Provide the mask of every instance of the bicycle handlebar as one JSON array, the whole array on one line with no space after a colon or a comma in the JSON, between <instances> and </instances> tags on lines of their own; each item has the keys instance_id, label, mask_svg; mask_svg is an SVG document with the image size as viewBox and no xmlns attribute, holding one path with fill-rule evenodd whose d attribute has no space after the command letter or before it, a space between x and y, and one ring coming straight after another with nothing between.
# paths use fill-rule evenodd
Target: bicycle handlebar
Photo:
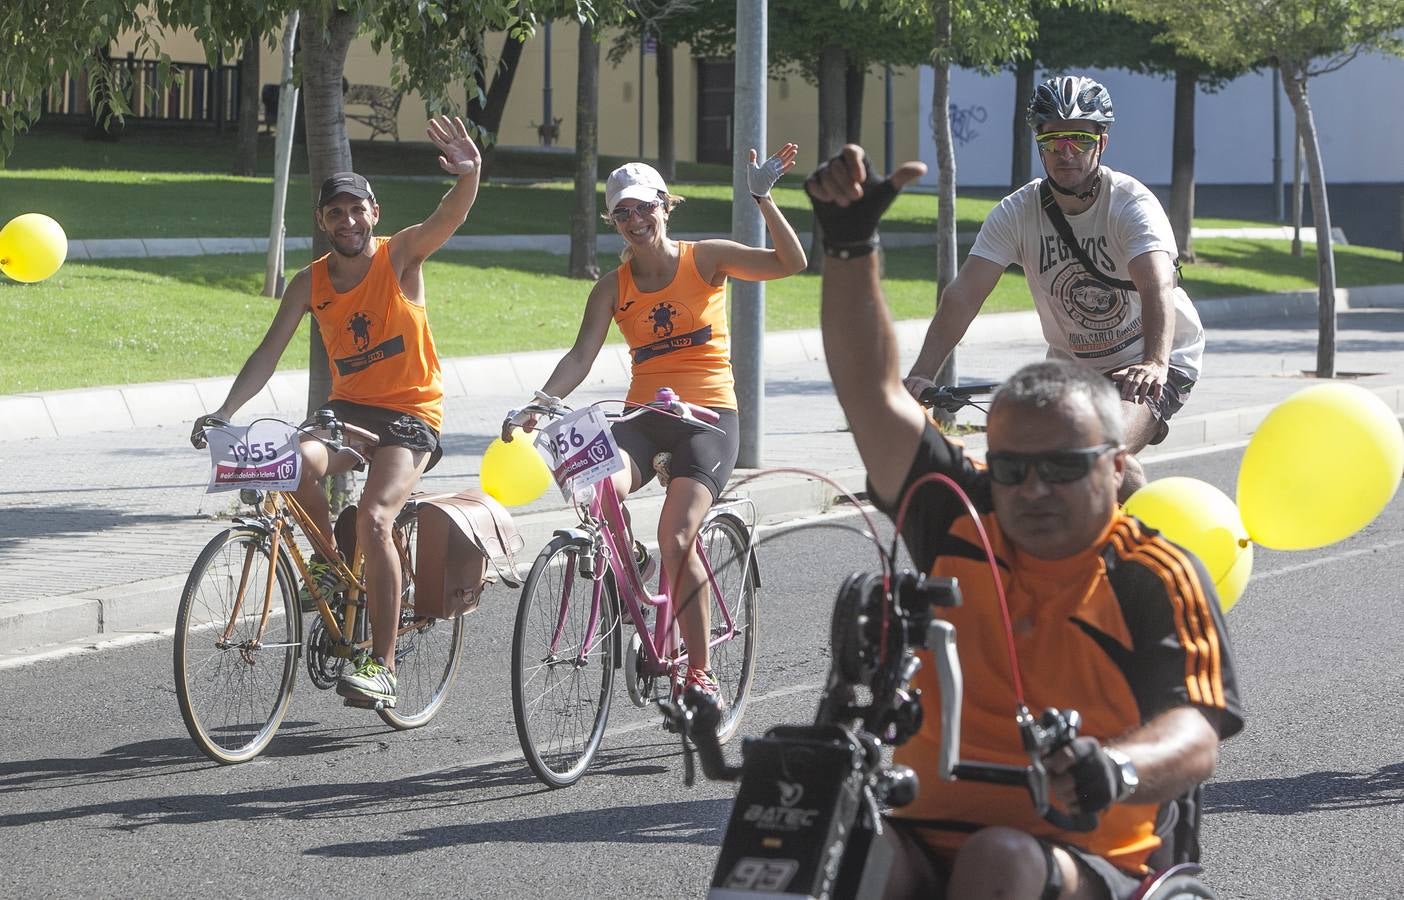
<instances>
[{"instance_id":1,"label":"bicycle handlebar","mask_svg":"<svg viewBox=\"0 0 1404 900\"><path fill-rule=\"evenodd\" d=\"M341 420L329 409L323 408L316 411L299 425L293 426L298 433L311 437L323 443L334 453L347 452L355 456L359 465L367 462L365 455L347 443L345 437L352 437L369 449L376 447L380 441L379 436L373 432ZM211 415L206 415L196 421L197 430L201 425L205 429L227 427L230 423ZM292 424L276 417L260 417L266 419ZM203 439L195 449L205 449Z\"/></svg>"},{"instance_id":2,"label":"bicycle handlebar","mask_svg":"<svg viewBox=\"0 0 1404 900\"><path fill-rule=\"evenodd\" d=\"M654 401L644 404L629 401L601 400L588 405L597 406L608 403L620 402L635 409L614 413L605 413L605 417L613 422L629 421L647 412L653 412L671 416L699 427L721 434L721 430L713 424L720 420L720 415L712 409L685 401L667 387L658 390ZM530 416L562 417L574 410L560 399L537 391L533 401L520 409L510 410L504 420L504 437L512 426L523 426Z\"/></svg>"},{"instance_id":3,"label":"bicycle handlebar","mask_svg":"<svg viewBox=\"0 0 1404 900\"><path fill-rule=\"evenodd\" d=\"M998 386L999 382L972 382L960 385L934 385L922 391L917 399L920 404L928 408L938 408L953 414L968 406L979 408L972 398L990 394Z\"/></svg>"}]
</instances>

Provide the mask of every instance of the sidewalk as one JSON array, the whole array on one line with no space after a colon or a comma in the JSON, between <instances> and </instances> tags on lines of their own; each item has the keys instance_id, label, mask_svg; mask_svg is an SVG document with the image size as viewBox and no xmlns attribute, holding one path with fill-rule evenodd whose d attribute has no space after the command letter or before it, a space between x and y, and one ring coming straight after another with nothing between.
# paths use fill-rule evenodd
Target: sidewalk
<instances>
[{"instance_id":1,"label":"sidewalk","mask_svg":"<svg viewBox=\"0 0 1404 900\"><path fill-rule=\"evenodd\" d=\"M233 509L232 494L204 494L207 459L188 445L189 422L221 401L231 379L203 380L0 397L0 573L0 664L24 649L80 644L172 628L178 596L194 557ZM1303 294L1204 301L1198 305L1208 332L1205 372L1165 443L1141 455L1146 460L1190 448L1246 439L1272 405L1311 382L1301 372L1315 367L1315 296ZM768 467L796 466L829 474L852 490L862 486L862 474L844 419L832 392L816 330L767 335L763 459ZM508 408L519 405L547 376L559 352L446 360L445 458L424 480L426 491L476 487L481 456ZM1404 414L1404 286L1339 292L1338 368ZM1045 349L1034 313L981 315L957 355L963 378L1002 378L1019 365L1042 357ZM766 476L745 486L763 523L816 513L831 505L835 491L815 479L785 474ZM513 510L528 544L518 562L528 562L554 529L574 520L553 491L527 507ZM300 418L305 402L306 372L283 372L241 413L240 421L271 412ZM623 396L629 368L622 348L608 347L574 400ZM642 534L652 531L660 495L654 486L630 504ZM904 360L913 358L927 326L924 320L898 323ZM501 588L487 602L510 602ZM979 451L983 440L976 434L966 444ZM1161 465L1152 478L1171 473Z\"/></svg>"}]
</instances>

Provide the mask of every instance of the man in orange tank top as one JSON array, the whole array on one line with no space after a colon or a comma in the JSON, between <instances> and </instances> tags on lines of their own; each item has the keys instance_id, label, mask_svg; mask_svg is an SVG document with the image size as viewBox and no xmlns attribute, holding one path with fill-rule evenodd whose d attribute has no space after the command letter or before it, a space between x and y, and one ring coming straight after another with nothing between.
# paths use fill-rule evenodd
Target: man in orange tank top
<instances>
[{"instance_id":1,"label":"man in orange tank top","mask_svg":"<svg viewBox=\"0 0 1404 900\"><path fill-rule=\"evenodd\" d=\"M439 167L457 179L431 216L384 239L373 235L381 210L366 178L349 171L335 174L324 180L315 213L317 225L329 238L333 250L296 274L287 286L271 326L241 370L220 408L196 421L191 442L203 447L203 427L225 422L264 387L305 314L311 313L318 324L332 368L332 393L328 404L341 420L374 432L379 436L357 511L357 544L363 551L373 639L372 655L357 661L355 671L341 678L337 690L355 706L378 701L393 707L396 693L394 665L402 573L392 536L393 521L420 477L442 454L439 444L443 405L442 373L426 318L422 265L464 222L478 192L482 156L459 118L442 116L430 120L427 135L440 152ZM349 453L331 457L322 442L303 441L303 477L295 496L330 541L332 530L329 506L320 479L347 471L355 464ZM314 559L310 567L318 580L335 579L325 561Z\"/></svg>"},{"instance_id":2,"label":"man in orange tank top","mask_svg":"<svg viewBox=\"0 0 1404 900\"><path fill-rule=\"evenodd\" d=\"M900 380L896 343L879 282L877 223L900 189L926 170L920 162L905 163L886 180L876 175L861 148L850 144L805 181L826 244L820 315L826 360L868 476L870 497L891 516L906 504L900 528L913 562L930 575L960 579L963 605L936 613L954 625L964 674L960 759L1024 767L1029 761L1012 713L1024 699L1032 710L1078 710L1083 732L1042 757L1056 811L1081 817L1039 816L1027 792L1014 786L938 776L941 718L928 709L916 736L895 750L894 761L915 770L921 786L913 802L894 811L881 839L896 855L884 898L1130 898L1150 869L1196 857L1197 848L1165 826L1174 810L1189 829L1197 829L1196 787L1215 771L1219 742L1244 726L1233 662L1214 588L1200 561L1118 509L1117 492L1127 474L1126 428L1115 388L1101 374L1066 360L1047 360L1020 369L997 392L988 412L986 463L974 462L935 428ZM932 666L923 664L915 683L924 698L940 697ZM922 478L934 472L954 482L970 497L971 510L947 487ZM1011 654L1023 673L1021 696L1016 699ZM1001 572L1002 595L992 579L991 566Z\"/></svg>"}]
</instances>

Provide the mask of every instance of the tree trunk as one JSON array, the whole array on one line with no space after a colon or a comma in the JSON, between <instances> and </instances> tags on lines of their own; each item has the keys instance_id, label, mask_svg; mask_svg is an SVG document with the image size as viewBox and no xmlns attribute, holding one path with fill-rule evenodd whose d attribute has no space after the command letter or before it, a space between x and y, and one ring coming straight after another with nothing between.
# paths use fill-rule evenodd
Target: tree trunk
<instances>
[{"instance_id":1,"label":"tree trunk","mask_svg":"<svg viewBox=\"0 0 1404 900\"><path fill-rule=\"evenodd\" d=\"M676 179L675 112L675 78L673 54L673 47L658 36L656 46L656 69L658 120L657 125L659 170L665 181L670 184Z\"/></svg>"},{"instance_id":2,"label":"tree trunk","mask_svg":"<svg viewBox=\"0 0 1404 900\"><path fill-rule=\"evenodd\" d=\"M255 29L247 36L239 60L239 104L233 175L252 176L256 173L257 162L260 98L260 74L259 69L260 35Z\"/></svg>"},{"instance_id":3,"label":"tree trunk","mask_svg":"<svg viewBox=\"0 0 1404 900\"><path fill-rule=\"evenodd\" d=\"M597 279L600 273L597 261L597 224L596 185L598 174L598 144L597 140L599 53L592 24L587 21L581 23L578 44L578 68L577 81L575 203L571 221L571 244L569 275L574 278Z\"/></svg>"},{"instance_id":4,"label":"tree trunk","mask_svg":"<svg viewBox=\"0 0 1404 900\"><path fill-rule=\"evenodd\" d=\"M1035 85L1036 65L1032 58L1018 61L1015 70L1015 104L1012 125L1012 138L1011 171L1009 188L1011 192L1028 183L1032 178L1032 156L1030 132L1027 120L1027 112L1032 100Z\"/></svg>"},{"instance_id":5,"label":"tree trunk","mask_svg":"<svg viewBox=\"0 0 1404 900\"><path fill-rule=\"evenodd\" d=\"M817 160L828 160L839 153L847 137L846 117L847 113L847 52L838 46L826 46L820 50L818 65L818 115ZM822 270L823 250L821 229L816 219L813 225L812 241L808 257L807 271L818 272ZM757 152L764 152L760 147Z\"/></svg>"},{"instance_id":6,"label":"tree trunk","mask_svg":"<svg viewBox=\"0 0 1404 900\"><path fill-rule=\"evenodd\" d=\"M1194 214L1195 186L1195 107L1198 90L1198 71L1191 67L1180 67L1176 73L1172 154L1171 190L1169 217L1179 253L1179 259L1184 262L1193 262L1192 226Z\"/></svg>"},{"instance_id":7,"label":"tree trunk","mask_svg":"<svg viewBox=\"0 0 1404 900\"><path fill-rule=\"evenodd\" d=\"M494 135L493 145L497 143L496 135L499 131L512 85L521 60L524 44L509 34L504 41L503 48L482 108L480 126Z\"/></svg>"},{"instance_id":8,"label":"tree trunk","mask_svg":"<svg viewBox=\"0 0 1404 900\"><path fill-rule=\"evenodd\" d=\"M1309 100L1305 64L1282 62L1280 66L1284 88L1294 108L1297 128L1305 154L1315 232L1318 275L1318 318L1319 326L1316 374L1318 378L1335 378L1336 333L1335 294L1336 281L1331 231L1331 221L1324 172L1314 119Z\"/></svg>"},{"instance_id":9,"label":"tree trunk","mask_svg":"<svg viewBox=\"0 0 1404 900\"><path fill-rule=\"evenodd\" d=\"M862 145L862 116L866 75L865 69L850 64L845 68L845 94L846 142Z\"/></svg>"},{"instance_id":10,"label":"tree trunk","mask_svg":"<svg viewBox=\"0 0 1404 900\"><path fill-rule=\"evenodd\" d=\"M302 96L306 127L306 147L308 156L309 208L314 206L321 183L332 173L353 169L344 113L343 76L348 49L359 24L350 13L337 11L327 21L304 15L299 26L303 88ZM330 375L324 345L314 319L311 329L309 363L308 414L322 406L330 394ZM314 219L312 255L315 259L330 251L330 244L325 234L317 228Z\"/></svg>"},{"instance_id":11,"label":"tree trunk","mask_svg":"<svg viewBox=\"0 0 1404 900\"><path fill-rule=\"evenodd\" d=\"M939 307L941 295L954 278L957 265L956 204L956 166L949 111L950 105L950 51L952 43L952 0L937 0L934 7L935 17L934 45L936 52L933 68L932 122L938 167L938 211L936 245L937 271L937 303ZM954 350L934 377L937 384L957 384L956 354Z\"/></svg>"}]
</instances>

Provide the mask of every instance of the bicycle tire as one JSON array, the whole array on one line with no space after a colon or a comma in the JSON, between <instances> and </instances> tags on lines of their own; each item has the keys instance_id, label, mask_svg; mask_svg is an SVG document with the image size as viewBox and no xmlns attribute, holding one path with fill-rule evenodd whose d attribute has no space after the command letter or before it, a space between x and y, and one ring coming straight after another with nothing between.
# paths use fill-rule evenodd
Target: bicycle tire
<instances>
[{"instance_id":1,"label":"bicycle tire","mask_svg":"<svg viewBox=\"0 0 1404 900\"><path fill-rule=\"evenodd\" d=\"M464 615L446 620L415 621L413 567L417 559L417 517L414 513L402 514L395 524L403 545L408 548L408 568L402 572L403 584L399 619L401 632L396 642L396 706L380 708L377 712L382 720L396 730L408 730L424 726L434 717L444 703L461 661L465 630Z\"/></svg>"},{"instance_id":2,"label":"bicycle tire","mask_svg":"<svg viewBox=\"0 0 1404 900\"><path fill-rule=\"evenodd\" d=\"M719 742L725 743L736 734L744 715L753 678L758 624L758 582L754 556L750 549L748 528L734 516L722 514L707 520L700 532L700 540L718 587L723 595L737 632L731 639L715 645L710 652L710 663L726 705L717 732ZM709 629L712 641L725 634L727 629L716 591L709 591L710 599Z\"/></svg>"},{"instance_id":3,"label":"bicycle tire","mask_svg":"<svg viewBox=\"0 0 1404 900\"><path fill-rule=\"evenodd\" d=\"M256 757L269 744L284 718L292 696L301 645L301 620L294 578L286 556L280 551L277 560L270 558L271 538L261 529L235 527L217 534L199 554L182 592L177 614L173 656L174 679L180 712L191 737L204 754L219 764L241 763ZM252 640L262 618L270 565L275 572L274 585L278 595L271 600L264 638L256 645ZM236 616L233 608L241 577L246 577L245 595ZM232 619L231 641L220 640Z\"/></svg>"},{"instance_id":4,"label":"bicycle tire","mask_svg":"<svg viewBox=\"0 0 1404 900\"><path fill-rule=\"evenodd\" d=\"M513 635L511 690L517 734L528 765L541 782L556 789L574 784L586 771L601 744L610 709L615 668L619 655L620 634L617 591L608 571L599 580L603 592L599 621L593 634L587 635L595 581L579 574L580 545L558 535L538 554L522 590ZM576 664L581 647L590 648L586 665ZM561 631L554 653L550 648L559 622ZM598 684L590 675L598 674Z\"/></svg>"}]
</instances>

